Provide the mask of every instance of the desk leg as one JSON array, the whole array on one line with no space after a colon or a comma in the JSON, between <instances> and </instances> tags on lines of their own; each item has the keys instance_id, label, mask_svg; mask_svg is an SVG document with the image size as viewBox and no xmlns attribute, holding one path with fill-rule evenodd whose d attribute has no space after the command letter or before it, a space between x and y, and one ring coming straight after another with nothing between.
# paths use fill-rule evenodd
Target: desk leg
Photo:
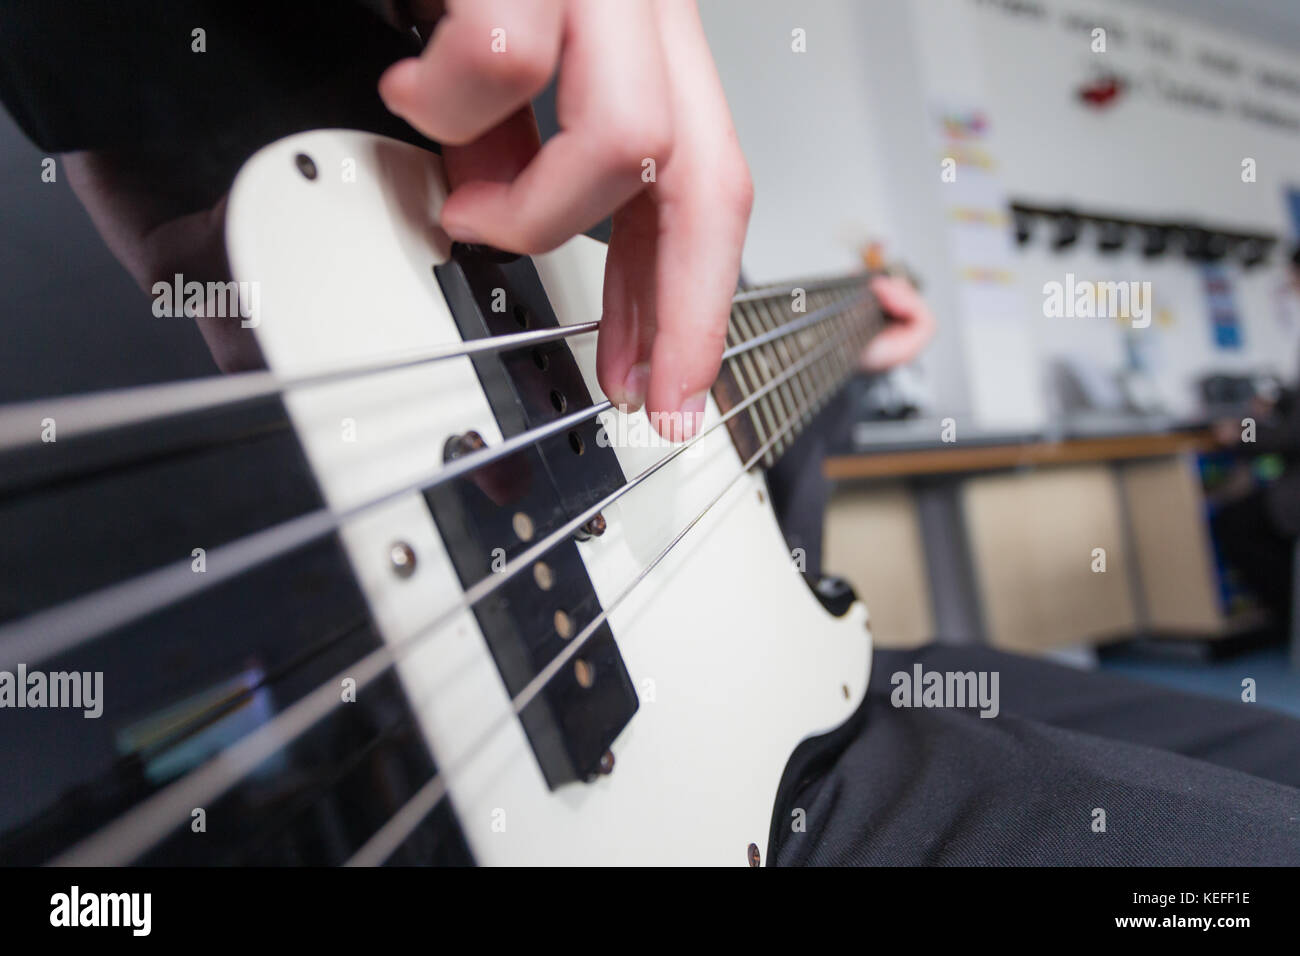
<instances>
[{"instance_id":1,"label":"desk leg","mask_svg":"<svg viewBox=\"0 0 1300 956\"><path fill-rule=\"evenodd\" d=\"M947 644L984 644L988 642L979 595L980 591L973 564L958 478L915 479L913 486L924 547L936 641Z\"/></svg>"},{"instance_id":2,"label":"desk leg","mask_svg":"<svg viewBox=\"0 0 1300 956\"><path fill-rule=\"evenodd\" d=\"M1132 602L1134 619L1133 637L1141 639L1150 635L1150 617L1141 565L1141 560L1134 531L1134 519L1129 495L1123 479L1122 464L1111 464L1110 469L1115 489L1115 495L1119 507L1122 544L1125 554L1126 576Z\"/></svg>"}]
</instances>

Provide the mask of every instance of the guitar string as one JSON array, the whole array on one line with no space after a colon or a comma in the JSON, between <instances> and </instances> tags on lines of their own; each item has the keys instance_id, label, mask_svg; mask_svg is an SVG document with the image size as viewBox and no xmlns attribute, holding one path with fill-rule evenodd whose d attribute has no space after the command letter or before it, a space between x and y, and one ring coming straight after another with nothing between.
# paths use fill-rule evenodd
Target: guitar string
<instances>
[{"instance_id":1,"label":"guitar string","mask_svg":"<svg viewBox=\"0 0 1300 956\"><path fill-rule=\"evenodd\" d=\"M555 328L512 333L383 358L360 364L328 368L284 379L266 370L94 392L68 397L53 397L25 401L0 408L0 452L42 443L39 431L31 423L46 418L55 420L59 438L90 436L151 421L208 411L298 390L335 384L356 378L391 372L450 359L523 348L596 331L601 323L594 321Z\"/></svg>"},{"instance_id":2,"label":"guitar string","mask_svg":"<svg viewBox=\"0 0 1300 956\"><path fill-rule=\"evenodd\" d=\"M815 292L832 291L855 281L860 282L870 275L860 272L845 276L838 276L798 283L778 283L743 290L735 295L732 301L733 305L765 299L788 296L802 290L806 294L810 295Z\"/></svg>"},{"instance_id":3,"label":"guitar string","mask_svg":"<svg viewBox=\"0 0 1300 956\"><path fill-rule=\"evenodd\" d=\"M603 625L608 618L632 592L780 439L798 423L805 408L796 413L750 457L725 485L617 595L561 652L551 659L525 687L511 699L509 711L502 714L466 748L460 760L450 765L459 771L485 749L491 739L524 710ZM449 769L445 767L428 781L346 862L345 866L377 866L382 864L410 835L447 794L445 779ZM827 387L820 390L808 405L814 409L831 389Z\"/></svg>"},{"instance_id":4,"label":"guitar string","mask_svg":"<svg viewBox=\"0 0 1300 956\"><path fill-rule=\"evenodd\" d=\"M619 489L506 563L499 572L481 580L463 593L459 602L445 609L430 622L400 640L380 647L308 692L267 723L213 757L208 762L159 791L52 860L53 865L122 865L135 859L161 841L196 806L209 805L270 756L297 740L321 719L343 704L338 689L345 678L353 680L358 692L413 650L416 644L437 633L458 614L471 608L570 536L589 519L632 490L785 380L806 366L827 356L853 330L844 330L741 404L737 405L689 441L678 446Z\"/></svg>"},{"instance_id":5,"label":"guitar string","mask_svg":"<svg viewBox=\"0 0 1300 956\"><path fill-rule=\"evenodd\" d=\"M41 431L32 427L34 420L54 419L60 438L91 436L156 420L210 411L254 400L453 359L521 349L598 331L599 320L554 328L523 331L378 358L369 362L323 369L284 379L266 370L192 380L106 390L67 397L50 396L0 407L0 453L42 443ZM808 291L845 287L863 281L860 274L810 282L805 286L774 286L738 294L731 305L787 294L804 287Z\"/></svg>"},{"instance_id":6,"label":"guitar string","mask_svg":"<svg viewBox=\"0 0 1300 956\"><path fill-rule=\"evenodd\" d=\"M184 600L331 533L358 516L407 495L430 490L583 423L614 407L607 399L553 421L447 462L438 471L337 512L326 506L253 533L207 551L204 574L195 573L188 557L0 625L0 668L11 668L21 662L31 665L109 633L118 628ZM842 313L860 302L866 295L852 295L774 330L789 336ZM724 351L723 361L771 341L770 333Z\"/></svg>"}]
</instances>

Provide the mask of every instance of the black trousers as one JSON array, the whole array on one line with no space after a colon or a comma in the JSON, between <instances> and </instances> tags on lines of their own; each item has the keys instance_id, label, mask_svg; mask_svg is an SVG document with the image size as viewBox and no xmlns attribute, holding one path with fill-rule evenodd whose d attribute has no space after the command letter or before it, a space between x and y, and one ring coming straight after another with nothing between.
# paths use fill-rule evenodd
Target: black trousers
<instances>
[{"instance_id":1,"label":"black trousers","mask_svg":"<svg viewBox=\"0 0 1300 956\"><path fill-rule=\"evenodd\" d=\"M798 789L783 812L790 826L778 826L773 859L779 865L1299 865L1300 854L1300 722L1267 708L1266 692L1259 703L1236 703L1176 692L1101 673L1078 670L985 648L931 646L914 651L877 651L870 686L854 735L824 755L820 771ZM918 662L925 671L998 672L999 714L985 719L974 709L896 707L890 702L895 672L913 673Z\"/></svg>"}]
</instances>

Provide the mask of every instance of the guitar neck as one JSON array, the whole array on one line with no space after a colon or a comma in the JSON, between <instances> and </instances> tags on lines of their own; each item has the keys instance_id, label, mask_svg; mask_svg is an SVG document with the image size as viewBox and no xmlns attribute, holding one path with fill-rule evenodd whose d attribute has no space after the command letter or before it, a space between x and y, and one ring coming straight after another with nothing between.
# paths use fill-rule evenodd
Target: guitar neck
<instances>
[{"instance_id":1,"label":"guitar neck","mask_svg":"<svg viewBox=\"0 0 1300 956\"><path fill-rule=\"evenodd\" d=\"M774 464L857 369L859 354L884 323L883 313L867 286L872 274L862 272L841 277L768 287L740 293L733 300L723 364L712 394L723 415L748 400L750 405L727 421L732 439L742 459L748 460L770 443L761 461L765 468Z\"/></svg>"}]
</instances>

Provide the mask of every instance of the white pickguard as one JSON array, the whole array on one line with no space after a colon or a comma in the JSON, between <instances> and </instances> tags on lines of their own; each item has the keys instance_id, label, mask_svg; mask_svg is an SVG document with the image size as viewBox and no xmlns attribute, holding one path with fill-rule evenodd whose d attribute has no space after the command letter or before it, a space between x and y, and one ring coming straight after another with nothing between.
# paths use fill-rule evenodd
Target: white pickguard
<instances>
[{"instance_id":1,"label":"white pickguard","mask_svg":"<svg viewBox=\"0 0 1300 956\"><path fill-rule=\"evenodd\" d=\"M765 860L774 797L787 760L800 741L840 725L860 703L868 680L871 648L864 607L837 619L824 612L793 567L758 473L747 474L610 616L610 623L642 706L613 746L617 764L609 776L548 791L520 724L506 715L509 698L472 614L463 611L397 666L475 858L483 864L747 864L747 845L757 843ZM444 192L440 158L405 144L353 131L314 131L279 141L256 154L237 177L228 205L227 241L234 279L260 283L256 334L271 369L286 377L460 341L431 267L445 260L450 244L436 224ZM437 472L447 437L475 428L491 445L501 437L468 359L458 358L287 394L286 405L329 506L340 510ZM411 635L460 599L461 589L422 497L413 493L349 522L340 534L377 623L389 642ZM605 511L609 530L579 547L604 606L739 472L741 463L723 427ZM600 318L604 246L581 236L535 261L560 322L570 324ZM595 377L595 336L569 339L592 394L603 397ZM663 454L664 448L617 448L622 469L630 479ZM403 580L389 566L390 545L407 541L418 555L417 572ZM318 175L310 181L294 165L298 153L311 157ZM710 400L706 425L719 416Z\"/></svg>"}]
</instances>

